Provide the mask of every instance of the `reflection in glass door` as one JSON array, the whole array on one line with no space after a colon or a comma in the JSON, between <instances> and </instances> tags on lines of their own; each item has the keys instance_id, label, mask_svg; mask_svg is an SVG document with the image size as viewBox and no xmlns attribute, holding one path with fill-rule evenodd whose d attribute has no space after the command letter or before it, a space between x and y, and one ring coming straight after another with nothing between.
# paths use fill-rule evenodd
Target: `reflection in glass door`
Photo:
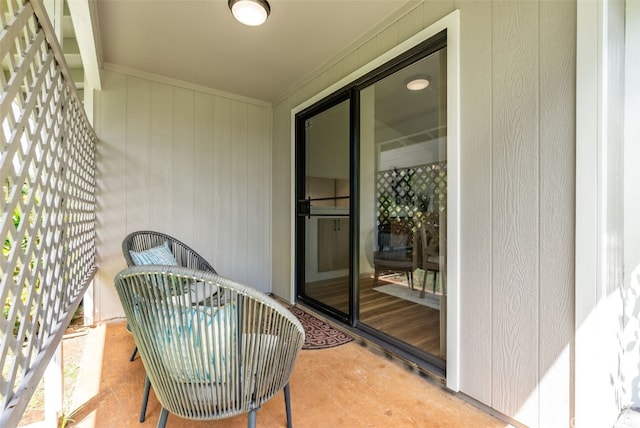
<instances>
[{"instance_id":1,"label":"reflection in glass door","mask_svg":"<svg viewBox=\"0 0 640 428\"><path fill-rule=\"evenodd\" d=\"M370 85L360 91L360 231L359 321L374 330L430 356L433 363L443 368L446 357L446 277L445 261L446 247L447 141L446 118L446 46Z\"/></svg>"},{"instance_id":2,"label":"reflection in glass door","mask_svg":"<svg viewBox=\"0 0 640 428\"><path fill-rule=\"evenodd\" d=\"M298 265L298 275L299 293L302 297L330 312L340 314L340 318L346 319L349 313L350 303L349 273L350 269L350 149L350 140L349 101L346 100L300 120L298 134L304 141L304 145L299 145L299 150L304 152L304 182L299 179L297 192L298 198L298 236L304 236L304 244L298 240L298 255L304 254L304 278L301 277L302 266ZM298 162L302 162L302 157L298 157Z\"/></svg>"},{"instance_id":3,"label":"reflection in glass door","mask_svg":"<svg viewBox=\"0 0 640 428\"><path fill-rule=\"evenodd\" d=\"M419 363L444 374L446 364L447 314L447 61L446 32L441 32L315 104L296 114L296 283L298 299L325 314L350 325L367 337L390 349L409 355Z\"/></svg>"}]
</instances>

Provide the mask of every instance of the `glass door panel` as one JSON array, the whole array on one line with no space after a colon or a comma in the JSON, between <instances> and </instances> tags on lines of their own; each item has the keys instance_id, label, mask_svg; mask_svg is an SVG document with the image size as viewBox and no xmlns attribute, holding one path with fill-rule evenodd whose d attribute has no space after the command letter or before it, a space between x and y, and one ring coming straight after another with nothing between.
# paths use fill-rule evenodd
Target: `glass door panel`
<instances>
[{"instance_id":1,"label":"glass door panel","mask_svg":"<svg viewBox=\"0 0 640 428\"><path fill-rule=\"evenodd\" d=\"M304 120L304 157L305 167L304 190L298 190L299 204L305 207L303 211L298 213L299 222L304 216L304 252L305 256L303 289L298 291L303 298L309 299L332 311L336 311L346 316L349 312L350 304L349 272L350 264L350 159L349 154L350 140L349 101L345 100Z\"/></svg>"},{"instance_id":2,"label":"glass door panel","mask_svg":"<svg viewBox=\"0 0 640 428\"><path fill-rule=\"evenodd\" d=\"M363 89L360 93L360 240L360 261L358 318L360 322L421 352L431 355L443 366L446 355L446 203L447 177L446 80L446 48L442 48Z\"/></svg>"},{"instance_id":3,"label":"glass door panel","mask_svg":"<svg viewBox=\"0 0 640 428\"><path fill-rule=\"evenodd\" d=\"M297 299L328 316L350 325L384 347L402 352L424 365L443 373L446 365L447 310L446 261L447 233L447 64L446 33L442 32L295 115L297 212L295 230L296 283Z\"/></svg>"}]
</instances>

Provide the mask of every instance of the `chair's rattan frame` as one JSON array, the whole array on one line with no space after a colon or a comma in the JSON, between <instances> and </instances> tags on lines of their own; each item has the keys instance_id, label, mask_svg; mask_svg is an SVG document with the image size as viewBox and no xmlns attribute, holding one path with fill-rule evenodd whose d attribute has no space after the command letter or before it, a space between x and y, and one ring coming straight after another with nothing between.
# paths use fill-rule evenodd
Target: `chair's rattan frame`
<instances>
[{"instance_id":1,"label":"chair's rattan frame","mask_svg":"<svg viewBox=\"0 0 640 428\"><path fill-rule=\"evenodd\" d=\"M194 250L179 240L169 235L156 231L145 230L141 231L136 231L131 233L125 237L122 243L122 251L128 267L135 266L135 264L129 251L134 251L138 252L162 245L167 242L176 260L180 266L201 270L214 273L217 273L211 264Z\"/></svg>"},{"instance_id":2,"label":"chair's rattan frame","mask_svg":"<svg viewBox=\"0 0 640 428\"><path fill-rule=\"evenodd\" d=\"M148 377L163 408L158 426L164 426L168 413L192 420L209 420L225 418L244 413L249 413L249 426L255 426L256 410L284 388L288 400L288 384L295 362L304 342L304 329L296 317L282 305L259 291L213 273L184 267L147 265L127 268L116 276L114 282ZM207 284L218 287L219 292L212 296L199 296L195 306L187 291L183 295L181 290L188 289L195 284ZM194 308L218 315L217 321L210 324L199 322ZM288 423L291 427L290 406L287 399Z\"/></svg>"},{"instance_id":3,"label":"chair's rattan frame","mask_svg":"<svg viewBox=\"0 0 640 428\"><path fill-rule=\"evenodd\" d=\"M184 267L191 268L214 273L217 273L211 264L203 257L190 247L179 240L167 234L155 231L147 230L142 230L133 232L126 236L122 242L122 252L128 267L135 266L130 251L141 252L162 245L167 242L171 251L179 265ZM144 388L139 420L140 422L144 422L146 418L146 411L151 385L147 376L145 379ZM138 348L136 346L130 357L130 361L134 360L136 356Z\"/></svg>"}]
</instances>

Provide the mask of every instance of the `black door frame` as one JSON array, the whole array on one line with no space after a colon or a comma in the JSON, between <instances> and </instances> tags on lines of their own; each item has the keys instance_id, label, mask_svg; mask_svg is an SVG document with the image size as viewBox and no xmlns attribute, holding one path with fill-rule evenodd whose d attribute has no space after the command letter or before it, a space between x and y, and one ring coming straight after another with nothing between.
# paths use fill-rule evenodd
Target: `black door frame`
<instances>
[{"instance_id":1,"label":"black door frame","mask_svg":"<svg viewBox=\"0 0 640 428\"><path fill-rule=\"evenodd\" d=\"M441 377L445 377L446 370L441 359L417 349L406 343L373 328L359 321L359 289L357 276L359 272L359 226L360 208L359 204L360 144L360 92L365 88L447 46L447 31L443 30L384 64L380 66L321 100L295 114L295 190L296 202L295 225L295 285L296 299L304 304L349 326L365 337L382 344L394 353L414 362ZM306 120L346 100L350 100L350 173L349 224L350 228L349 247L350 262L349 271L349 313L345 314L323 303L313 299L301 292L305 283L305 212L301 206L304 200L305 178L305 124Z\"/></svg>"},{"instance_id":2,"label":"black door frame","mask_svg":"<svg viewBox=\"0 0 640 428\"><path fill-rule=\"evenodd\" d=\"M354 248L353 235L354 219L353 213L354 193L354 184L352 179L354 168L351 158L349 162L350 167L349 226L350 233L349 240L349 313L344 313L324 303L307 296L304 292L305 276L306 245L305 218L310 215L309 202L305 199L306 157L305 125L307 120L345 101L351 101L352 88L346 88L333 94L295 115L295 163L296 167L295 188L296 205L295 222L295 280L296 298L303 303L344 323L352 325L354 289L353 284L353 260ZM352 102L350 102L349 115L349 136L353 138L353 109ZM350 140L350 158L353 145Z\"/></svg>"}]
</instances>

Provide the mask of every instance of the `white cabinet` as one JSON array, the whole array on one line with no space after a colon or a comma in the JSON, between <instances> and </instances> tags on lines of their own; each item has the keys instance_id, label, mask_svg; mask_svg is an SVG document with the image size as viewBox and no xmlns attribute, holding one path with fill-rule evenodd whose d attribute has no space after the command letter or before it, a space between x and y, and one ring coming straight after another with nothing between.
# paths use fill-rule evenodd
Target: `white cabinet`
<instances>
[{"instance_id":1,"label":"white cabinet","mask_svg":"<svg viewBox=\"0 0 640 428\"><path fill-rule=\"evenodd\" d=\"M349 264L349 209L345 207L318 207L312 209L312 215L306 219L306 234L305 257L306 281L312 282L347 276Z\"/></svg>"},{"instance_id":2,"label":"white cabinet","mask_svg":"<svg viewBox=\"0 0 640 428\"><path fill-rule=\"evenodd\" d=\"M318 255L318 272L334 271L344 269L348 269L349 265L349 219L344 217L327 217L318 219L317 253Z\"/></svg>"}]
</instances>

